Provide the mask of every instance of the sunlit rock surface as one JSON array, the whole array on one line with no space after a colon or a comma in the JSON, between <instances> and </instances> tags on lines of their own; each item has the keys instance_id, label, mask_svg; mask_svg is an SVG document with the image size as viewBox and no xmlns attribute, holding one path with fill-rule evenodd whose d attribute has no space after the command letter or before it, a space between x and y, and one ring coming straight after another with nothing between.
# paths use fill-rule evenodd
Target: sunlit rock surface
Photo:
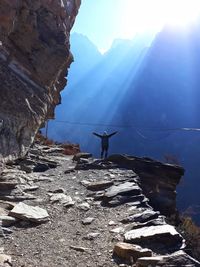
<instances>
[{"instance_id":1,"label":"sunlit rock surface","mask_svg":"<svg viewBox=\"0 0 200 267\"><path fill-rule=\"evenodd\" d=\"M60 92L66 84L65 77L69 66L73 59L69 49L69 34L72 27L80 5L81 0L60 0L56 1L50 0L26 0L16 1L2 0L0 3L0 79L1 83L0 98L0 153L1 161L12 159L24 155L31 144L35 134L41 125L45 120L54 116L54 108L60 101Z\"/></svg>"}]
</instances>

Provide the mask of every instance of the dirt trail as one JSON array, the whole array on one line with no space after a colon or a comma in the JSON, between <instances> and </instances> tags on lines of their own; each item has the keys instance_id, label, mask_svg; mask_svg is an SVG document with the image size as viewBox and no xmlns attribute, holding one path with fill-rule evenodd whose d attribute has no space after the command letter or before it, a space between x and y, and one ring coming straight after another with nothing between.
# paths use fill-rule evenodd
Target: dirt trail
<instances>
[{"instance_id":1,"label":"dirt trail","mask_svg":"<svg viewBox=\"0 0 200 267\"><path fill-rule=\"evenodd\" d=\"M114 208L102 207L99 201L94 201L92 197L87 197L88 191L85 186L80 183L84 180L95 181L106 179L113 179L117 176L123 176L130 171L114 170L101 170L77 171L66 174L64 172L74 166L69 156L64 158L59 158L60 166L55 169L47 171L44 173L33 173L41 177L47 177L52 179L52 181L44 181L36 182L35 185L39 185L39 189L33 193L38 198L33 201L25 201L29 204L37 204L48 211L50 218L50 222L37 226L24 223L10 228L14 231L10 238L5 240L4 246L6 252L12 256L13 260L13 266L18 267L35 267L64 266L75 267L114 266L118 266L112 259L112 253L113 247L116 241L123 240L122 235L115 233L111 233L110 230L122 224L118 221L127 215L127 209L121 206ZM76 202L74 206L67 208L58 202L53 204L50 201L49 192L57 189L62 189ZM85 211L78 207L78 205L86 202L90 205L89 210ZM82 220L88 217L95 218L91 224L84 225ZM86 248L84 252L77 251L69 246L81 247ZM94 237L86 236L91 233L96 233ZM117 223L113 226L109 226L109 222L112 224Z\"/></svg>"},{"instance_id":2,"label":"dirt trail","mask_svg":"<svg viewBox=\"0 0 200 267\"><path fill-rule=\"evenodd\" d=\"M6 195L4 191L0 198L17 202L22 201L31 206L38 206L46 210L49 215L49 220L42 224L33 223L28 220L20 220L11 227L4 228L6 235L0 239L4 252L12 257L12 264L7 262L2 266L25 267L109 267L119 266L123 267L136 266L133 257L128 258L128 261L122 261L113 256L113 248L120 240L140 245L144 248L151 249L152 256L165 256L157 258L151 258L152 262L159 259L155 266L178 266L189 266L200 266L180 249L184 240L174 228L166 223L165 217L151 207L140 186L140 178L133 171L111 165L107 167L97 164L98 169L87 168L87 170L74 169L75 165L71 156L67 156L57 153L53 153L49 156L42 157L34 155L37 151L32 150L33 160L26 160L22 163L9 167L1 178L10 182L6 185L13 188L17 184L16 188ZM2 210L6 203L1 201L0 206ZM148 266L149 258L145 264L137 266ZM29 173L20 170L25 168ZM37 166L32 166L35 161ZM30 168L35 169L33 173Z\"/></svg>"}]
</instances>

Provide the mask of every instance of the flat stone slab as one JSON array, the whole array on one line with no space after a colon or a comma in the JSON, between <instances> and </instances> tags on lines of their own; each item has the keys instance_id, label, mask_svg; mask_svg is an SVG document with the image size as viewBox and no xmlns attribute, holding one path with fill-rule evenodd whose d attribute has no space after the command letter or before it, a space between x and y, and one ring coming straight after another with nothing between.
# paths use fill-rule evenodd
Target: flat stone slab
<instances>
[{"instance_id":1,"label":"flat stone slab","mask_svg":"<svg viewBox=\"0 0 200 267\"><path fill-rule=\"evenodd\" d=\"M89 190L96 191L103 190L113 185L113 181L108 181L104 180L102 181L92 182L87 185L87 189Z\"/></svg>"},{"instance_id":2,"label":"flat stone slab","mask_svg":"<svg viewBox=\"0 0 200 267\"><path fill-rule=\"evenodd\" d=\"M156 267L158 263L163 261L163 257L162 256L158 256L156 257L142 257L137 260L136 267L150 267L148 266Z\"/></svg>"},{"instance_id":3,"label":"flat stone slab","mask_svg":"<svg viewBox=\"0 0 200 267\"><path fill-rule=\"evenodd\" d=\"M200 266L200 262L194 259L184 252L185 251L179 250L172 254L168 255L159 256L149 257L142 257L138 259L136 263L136 267L147 267L151 266L153 267L166 266L170 266L183 267L181 266L195 267Z\"/></svg>"},{"instance_id":4,"label":"flat stone slab","mask_svg":"<svg viewBox=\"0 0 200 267\"><path fill-rule=\"evenodd\" d=\"M38 187L40 186L28 186L23 189L24 192L31 191L35 191L40 188Z\"/></svg>"},{"instance_id":5,"label":"flat stone slab","mask_svg":"<svg viewBox=\"0 0 200 267\"><path fill-rule=\"evenodd\" d=\"M137 259L143 257L151 257L152 255L152 251L148 249L145 248L145 249L137 245L130 244L128 243L120 242L116 244L113 250L113 253L119 257L119 258L127 260L130 262L136 262Z\"/></svg>"},{"instance_id":6,"label":"flat stone slab","mask_svg":"<svg viewBox=\"0 0 200 267\"><path fill-rule=\"evenodd\" d=\"M133 243L141 243L145 242L146 244L151 245L154 243L161 244L166 247L182 245L183 240L179 233L177 232L173 226L169 225L157 225L159 226L154 226L144 227L137 229L131 230L125 233L124 238L125 236L125 241Z\"/></svg>"},{"instance_id":7,"label":"flat stone slab","mask_svg":"<svg viewBox=\"0 0 200 267\"><path fill-rule=\"evenodd\" d=\"M112 198L103 198L104 203L106 203L110 206L116 206L131 202L132 203L138 201L140 201L141 204L144 198L144 195L139 194L137 195L136 195L132 194L134 195L128 194L130 195L119 195L115 196Z\"/></svg>"},{"instance_id":8,"label":"flat stone slab","mask_svg":"<svg viewBox=\"0 0 200 267\"><path fill-rule=\"evenodd\" d=\"M105 191L104 197L107 198L112 198L118 195L126 195L128 194L137 195L141 193L141 188L134 183L132 182L126 182L118 185L114 185L110 187L110 188Z\"/></svg>"},{"instance_id":9,"label":"flat stone slab","mask_svg":"<svg viewBox=\"0 0 200 267\"><path fill-rule=\"evenodd\" d=\"M5 215L1 215L0 217L0 221L2 225L2 227L7 227L11 226L17 222L17 219L13 217Z\"/></svg>"},{"instance_id":10,"label":"flat stone slab","mask_svg":"<svg viewBox=\"0 0 200 267\"><path fill-rule=\"evenodd\" d=\"M27 220L34 222L40 223L45 222L49 220L49 216L46 210L36 206L32 206L25 204L21 202L15 206L8 214L16 218Z\"/></svg>"},{"instance_id":11,"label":"flat stone slab","mask_svg":"<svg viewBox=\"0 0 200 267\"><path fill-rule=\"evenodd\" d=\"M135 222L144 223L153 219L159 218L158 217L160 213L158 212L156 212L152 210L147 210L141 213L131 215L121 221L124 223L126 223Z\"/></svg>"},{"instance_id":12,"label":"flat stone slab","mask_svg":"<svg viewBox=\"0 0 200 267\"><path fill-rule=\"evenodd\" d=\"M17 182L0 182L0 191L9 190L11 190L15 188L18 184Z\"/></svg>"}]
</instances>

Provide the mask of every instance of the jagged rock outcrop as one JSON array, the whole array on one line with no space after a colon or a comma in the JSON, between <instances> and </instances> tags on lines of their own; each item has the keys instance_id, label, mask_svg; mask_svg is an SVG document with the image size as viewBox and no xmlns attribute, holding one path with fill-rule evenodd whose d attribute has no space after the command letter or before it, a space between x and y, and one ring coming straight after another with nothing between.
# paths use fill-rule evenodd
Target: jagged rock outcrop
<instances>
[{"instance_id":1,"label":"jagged rock outcrop","mask_svg":"<svg viewBox=\"0 0 200 267\"><path fill-rule=\"evenodd\" d=\"M176 205L176 188L179 183L181 178L184 174L184 170L182 167L170 164L164 164L158 161L153 160L149 158L143 158L135 157L120 155L113 155L108 158L108 160L118 164L132 170L138 174L141 180L141 187L145 194L145 196L149 198L150 202L154 209L158 210L163 214L167 216L174 216L174 220L176 217L176 212L177 214Z\"/></svg>"},{"instance_id":2,"label":"jagged rock outcrop","mask_svg":"<svg viewBox=\"0 0 200 267\"><path fill-rule=\"evenodd\" d=\"M42 123L49 118L54 117L54 108L60 101L60 92L66 84L65 76L68 68L73 59L70 52L69 35L79 8L81 0L37 0L33 1L29 0L2 0L0 3L0 79L1 83L0 94L1 103L0 108L0 153L1 161L12 159L24 155L31 144L36 133Z\"/></svg>"}]
</instances>

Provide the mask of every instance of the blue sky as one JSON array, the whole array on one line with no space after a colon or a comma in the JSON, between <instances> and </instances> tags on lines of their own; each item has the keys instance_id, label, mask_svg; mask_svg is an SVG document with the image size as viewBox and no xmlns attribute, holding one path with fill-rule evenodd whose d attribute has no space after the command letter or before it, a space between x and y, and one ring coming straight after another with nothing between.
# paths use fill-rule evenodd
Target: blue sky
<instances>
[{"instance_id":1,"label":"blue sky","mask_svg":"<svg viewBox=\"0 0 200 267\"><path fill-rule=\"evenodd\" d=\"M110 47L114 39L118 38L127 39L131 39L138 33L146 32L147 31L155 35L165 24L169 24L175 27L188 25L200 12L200 0L82 0L81 7L72 31L84 34L95 44L96 44L100 51L105 51Z\"/></svg>"},{"instance_id":2,"label":"blue sky","mask_svg":"<svg viewBox=\"0 0 200 267\"><path fill-rule=\"evenodd\" d=\"M103 50L108 48L111 44L114 39L119 35L120 35L117 28L118 22L120 15L120 7L121 1L115 0L82 0L82 4L77 18L74 26L73 31L81 33L85 35L98 46L98 48Z\"/></svg>"}]
</instances>

